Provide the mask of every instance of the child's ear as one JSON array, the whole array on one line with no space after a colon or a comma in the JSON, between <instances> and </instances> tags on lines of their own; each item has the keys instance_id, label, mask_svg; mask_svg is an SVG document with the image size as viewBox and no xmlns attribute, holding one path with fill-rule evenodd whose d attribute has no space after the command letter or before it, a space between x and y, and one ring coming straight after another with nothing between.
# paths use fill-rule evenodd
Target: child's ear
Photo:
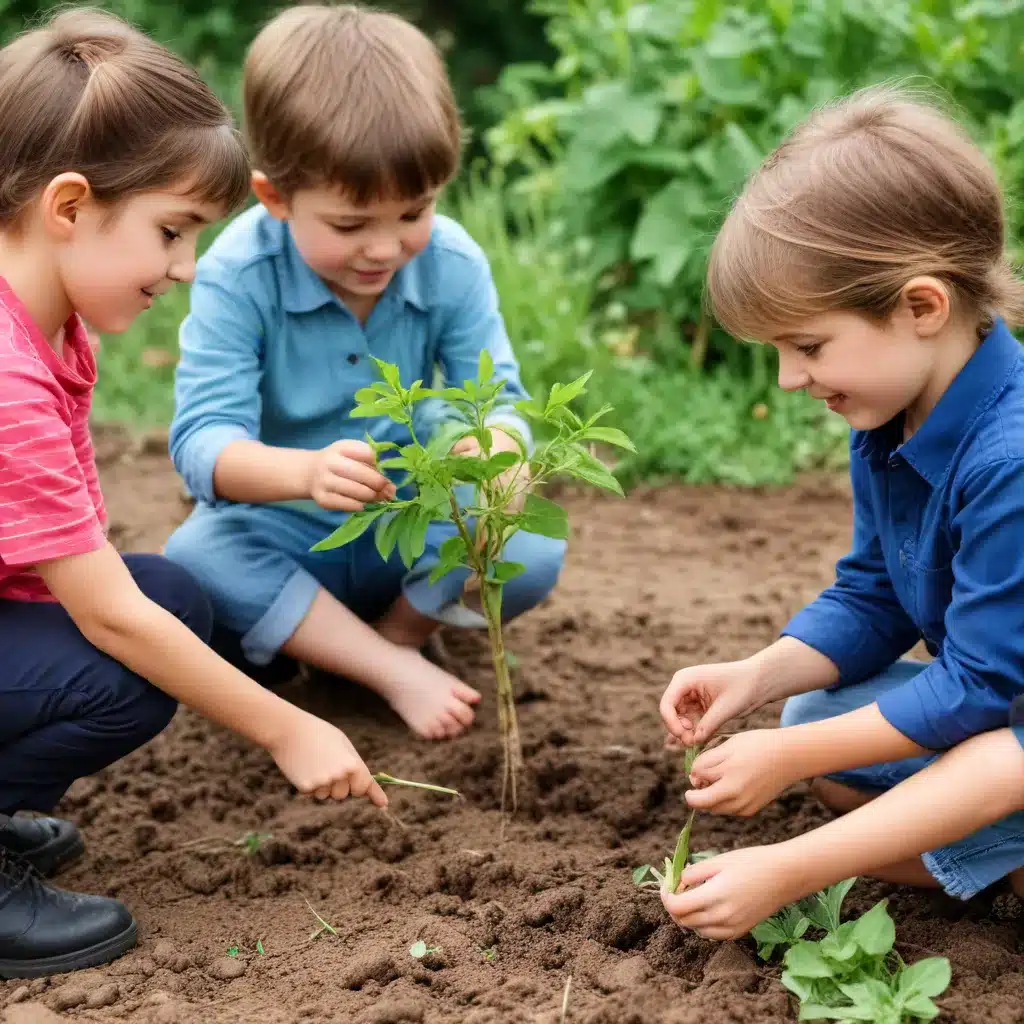
<instances>
[{"instance_id":1,"label":"child's ear","mask_svg":"<svg viewBox=\"0 0 1024 1024\"><path fill-rule=\"evenodd\" d=\"M947 287L937 278L929 276L915 277L905 285L900 295L900 307L912 317L915 330L920 337L929 337L935 335L948 323L951 313L951 304Z\"/></svg>"},{"instance_id":2,"label":"child's ear","mask_svg":"<svg viewBox=\"0 0 1024 1024\"><path fill-rule=\"evenodd\" d=\"M287 200L270 181L262 171L257 170L252 172L251 179L251 189L258 200L274 218L283 221L287 220L290 215L290 206Z\"/></svg>"},{"instance_id":3,"label":"child's ear","mask_svg":"<svg viewBox=\"0 0 1024 1024\"><path fill-rule=\"evenodd\" d=\"M86 178L77 172L65 172L52 179L45 188L41 196L39 210L44 228L49 235L60 241L67 241L73 233L75 223L82 206L91 196L91 188Z\"/></svg>"}]
</instances>

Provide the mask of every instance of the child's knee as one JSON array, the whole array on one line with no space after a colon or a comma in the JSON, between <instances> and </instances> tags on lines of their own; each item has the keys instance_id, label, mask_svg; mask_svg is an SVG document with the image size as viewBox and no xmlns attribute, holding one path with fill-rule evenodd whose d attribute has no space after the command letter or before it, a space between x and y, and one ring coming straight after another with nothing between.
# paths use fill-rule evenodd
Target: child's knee
<instances>
[{"instance_id":1,"label":"child's knee","mask_svg":"<svg viewBox=\"0 0 1024 1024\"><path fill-rule=\"evenodd\" d=\"M506 584L504 605L510 618L538 605L554 590L563 567L567 546L565 541L531 534L517 534L510 543L503 556L508 560L525 565L525 572Z\"/></svg>"},{"instance_id":2,"label":"child's knee","mask_svg":"<svg viewBox=\"0 0 1024 1024\"><path fill-rule=\"evenodd\" d=\"M153 601L173 614L192 630L205 643L209 643L213 627L213 613L210 601L203 588L188 568L169 558L152 554L125 555L125 562L141 591Z\"/></svg>"},{"instance_id":3,"label":"child's knee","mask_svg":"<svg viewBox=\"0 0 1024 1024\"><path fill-rule=\"evenodd\" d=\"M816 690L794 696L786 700L781 714L780 725L784 727L800 725L820 721L834 713L826 711L822 697L823 691Z\"/></svg>"}]
</instances>

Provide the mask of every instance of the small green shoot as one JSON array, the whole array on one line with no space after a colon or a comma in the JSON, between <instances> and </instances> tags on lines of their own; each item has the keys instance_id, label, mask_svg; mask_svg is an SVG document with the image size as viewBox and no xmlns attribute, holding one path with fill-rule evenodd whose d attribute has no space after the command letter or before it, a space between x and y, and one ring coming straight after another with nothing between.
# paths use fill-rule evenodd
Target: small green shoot
<instances>
[{"instance_id":1,"label":"small green shoot","mask_svg":"<svg viewBox=\"0 0 1024 1024\"><path fill-rule=\"evenodd\" d=\"M840 926L842 906L847 895L857 881L855 877L835 884L822 891L800 901L799 908L813 925L827 932L835 931Z\"/></svg>"},{"instance_id":2,"label":"small green shoot","mask_svg":"<svg viewBox=\"0 0 1024 1024\"><path fill-rule=\"evenodd\" d=\"M425 783L405 780L397 778L383 772L373 774L373 779L381 785L387 785L412 788L458 797L462 795L455 789Z\"/></svg>"},{"instance_id":3,"label":"small green shoot","mask_svg":"<svg viewBox=\"0 0 1024 1024\"><path fill-rule=\"evenodd\" d=\"M632 876L634 883L641 888L659 888L673 894L677 891L683 874L688 864L692 862L690 851L691 833L696 811L691 809L685 824L678 837L672 857L665 857L663 870L659 871L650 865L644 865L634 869ZM700 744L686 747L684 754L684 777L689 779L693 764L702 749Z\"/></svg>"},{"instance_id":4,"label":"small green shoot","mask_svg":"<svg viewBox=\"0 0 1024 1024\"><path fill-rule=\"evenodd\" d=\"M256 951L258 955L263 956L265 955L264 945L263 947L262 939L258 939L256 945Z\"/></svg>"},{"instance_id":5,"label":"small green shoot","mask_svg":"<svg viewBox=\"0 0 1024 1024\"><path fill-rule=\"evenodd\" d=\"M497 958L498 952L496 947L485 948L481 947L480 952L484 960L489 963L495 962Z\"/></svg>"},{"instance_id":6,"label":"small green shoot","mask_svg":"<svg viewBox=\"0 0 1024 1024\"><path fill-rule=\"evenodd\" d=\"M252 856L258 853L263 843L273 838L271 834L260 833L255 831L249 831L240 838L234 841L234 845L241 848L243 852L246 856Z\"/></svg>"},{"instance_id":7,"label":"small green shoot","mask_svg":"<svg viewBox=\"0 0 1024 1024\"><path fill-rule=\"evenodd\" d=\"M336 929L317 913L310 903L308 899L306 899L307 906L318 922L318 927L311 933L309 942L317 939L323 934L327 933L334 936L338 935Z\"/></svg>"},{"instance_id":8,"label":"small green shoot","mask_svg":"<svg viewBox=\"0 0 1024 1024\"><path fill-rule=\"evenodd\" d=\"M424 940L418 940L410 946L409 951L410 956L415 959L420 960L432 953L436 953L441 951L441 947L435 947L429 946Z\"/></svg>"},{"instance_id":9,"label":"small green shoot","mask_svg":"<svg viewBox=\"0 0 1024 1024\"><path fill-rule=\"evenodd\" d=\"M812 922L803 914L797 906L788 905L771 917L755 926L750 933L758 945L758 955L764 960L770 960L778 946L787 948L802 938L811 926Z\"/></svg>"},{"instance_id":10,"label":"small green shoot","mask_svg":"<svg viewBox=\"0 0 1024 1024\"><path fill-rule=\"evenodd\" d=\"M494 361L485 349L479 358L477 379L437 390L424 387L421 379L404 387L398 366L374 359L382 380L356 392L355 418L388 418L404 427L410 441L404 445L367 438L377 454L388 456L380 462L381 471L402 474L400 486L413 485L414 495L371 504L349 516L338 529L313 547L318 552L345 546L373 526L378 552L387 561L396 549L405 565L411 568L424 554L429 524L443 520L452 524L452 535L442 544L429 579L433 582L455 570L466 569L479 588L481 607L487 626L497 687L500 734L503 748L502 809L510 796L513 810L517 807L517 780L523 761L509 661L504 646L501 609L504 584L526 571L523 565L502 559L507 541L519 530L557 539L567 539L569 527L566 510L535 492L554 477L573 477L621 495L621 484L591 450L598 443L635 451L633 444L622 430L597 424L611 409L607 406L585 420L570 408L570 403L585 393L589 373L567 384L553 383L548 395L514 403L516 413L543 426L549 437L532 451L517 429L499 420L514 404L501 394L506 382L494 379ZM422 440L416 434L415 406L426 400L440 402L448 420L431 438ZM512 439L515 450L495 450L491 427L499 428ZM453 447L465 439L475 443L475 451L453 454ZM457 496L465 484L473 489L472 501L464 505Z\"/></svg>"},{"instance_id":11,"label":"small green shoot","mask_svg":"<svg viewBox=\"0 0 1024 1024\"><path fill-rule=\"evenodd\" d=\"M227 948L226 953L228 957L237 958L239 954L239 948L237 944L233 944Z\"/></svg>"}]
</instances>

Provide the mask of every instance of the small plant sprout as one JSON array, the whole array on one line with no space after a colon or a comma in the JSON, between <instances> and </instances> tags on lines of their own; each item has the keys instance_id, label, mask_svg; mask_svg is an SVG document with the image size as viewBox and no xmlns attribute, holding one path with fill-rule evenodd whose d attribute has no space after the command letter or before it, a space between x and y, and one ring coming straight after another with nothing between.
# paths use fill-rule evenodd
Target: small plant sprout
<instances>
[{"instance_id":1,"label":"small plant sprout","mask_svg":"<svg viewBox=\"0 0 1024 1024\"><path fill-rule=\"evenodd\" d=\"M485 961L492 964L497 958L498 952L496 947L484 948L480 946L480 952Z\"/></svg>"},{"instance_id":2,"label":"small plant sprout","mask_svg":"<svg viewBox=\"0 0 1024 1024\"><path fill-rule=\"evenodd\" d=\"M233 958L237 958L239 954L239 948L236 942L227 948L226 952L227 956Z\"/></svg>"},{"instance_id":3,"label":"small plant sprout","mask_svg":"<svg viewBox=\"0 0 1024 1024\"><path fill-rule=\"evenodd\" d=\"M310 941L316 940L324 934L327 933L336 937L338 934L335 928L317 913L310 903L308 899L306 899L307 906L318 922L318 927L310 934Z\"/></svg>"},{"instance_id":4,"label":"small plant sprout","mask_svg":"<svg viewBox=\"0 0 1024 1024\"><path fill-rule=\"evenodd\" d=\"M456 797L460 797L458 790L431 784L400 779L383 772L377 772L372 777L382 786L386 785L413 788Z\"/></svg>"},{"instance_id":5,"label":"small plant sprout","mask_svg":"<svg viewBox=\"0 0 1024 1024\"><path fill-rule=\"evenodd\" d=\"M622 495L618 480L590 449L596 442L634 450L631 440L620 430L597 423L611 408L607 407L585 420L568 406L585 391L589 373L568 384L553 384L546 398L517 402L515 408L525 417L542 425L548 437L533 452L514 428L491 420L500 404L504 381L495 381L493 359L486 350L480 355L477 380L466 380L462 387L426 388L421 380L404 387L397 366L374 359L383 380L357 392L353 417L387 417L404 426L410 439L406 445L368 440L382 460L379 467L385 472L403 472L399 494L415 491L409 496L368 505L313 548L314 552L333 549L353 541L373 525L378 552L387 561L396 549L410 569L423 554L430 523L445 520L453 525L453 535L440 546L438 563L429 576L432 582L457 569L468 569L473 586L479 585L480 601L487 627L497 685L499 722L504 752L502 808L508 795L515 810L517 776L522 767L522 754L509 663L503 640L501 609L504 584L526 571L524 566L501 558L506 542L519 530L563 540L569 533L567 514L560 506L536 493L539 487L556 476L570 476ZM449 420L428 440L417 437L414 424L414 407L425 399L443 402ZM495 451L490 428L492 422L516 442L516 451ZM477 454L453 454L453 447L464 439L476 440ZM458 498L464 484L473 490L468 504Z\"/></svg>"},{"instance_id":6,"label":"small plant sprout","mask_svg":"<svg viewBox=\"0 0 1024 1024\"><path fill-rule=\"evenodd\" d=\"M410 946L409 951L410 956L415 959L420 960L429 955L441 951L441 947L435 947L429 946L424 940L418 940Z\"/></svg>"},{"instance_id":7,"label":"small plant sprout","mask_svg":"<svg viewBox=\"0 0 1024 1024\"><path fill-rule=\"evenodd\" d=\"M258 955L263 956L265 955L265 950L262 941L262 939L258 939L256 945L256 951Z\"/></svg>"},{"instance_id":8,"label":"small plant sprout","mask_svg":"<svg viewBox=\"0 0 1024 1024\"><path fill-rule=\"evenodd\" d=\"M676 893L684 871L691 861L690 846L690 839L696 811L691 809L684 826L679 834L672 857L665 857L662 872L649 865L644 865L635 869L632 876L635 885L642 888L660 888L669 893ZM701 750L701 746L696 745L687 747L684 754L684 777L689 779L693 764Z\"/></svg>"},{"instance_id":9,"label":"small plant sprout","mask_svg":"<svg viewBox=\"0 0 1024 1024\"><path fill-rule=\"evenodd\" d=\"M245 835L234 841L234 845L241 848L243 852L246 856L251 856L258 853L263 843L273 838L271 834L261 833L254 831L248 831Z\"/></svg>"}]
</instances>

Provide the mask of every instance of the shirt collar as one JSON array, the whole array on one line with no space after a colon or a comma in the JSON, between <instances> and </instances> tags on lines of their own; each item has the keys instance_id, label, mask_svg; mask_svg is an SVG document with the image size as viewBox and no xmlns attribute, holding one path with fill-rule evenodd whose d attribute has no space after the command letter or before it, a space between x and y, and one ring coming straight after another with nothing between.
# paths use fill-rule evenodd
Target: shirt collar
<instances>
[{"instance_id":1,"label":"shirt collar","mask_svg":"<svg viewBox=\"0 0 1024 1024\"><path fill-rule=\"evenodd\" d=\"M285 224L284 241L282 248L284 285L282 292L282 304L288 313L309 313L330 304L341 304L339 300L322 278L313 271L298 252L290 231ZM423 254L419 254L397 272L385 291L385 296L393 294L420 310L426 310L425 289L423 278L425 270Z\"/></svg>"},{"instance_id":2,"label":"shirt collar","mask_svg":"<svg viewBox=\"0 0 1024 1024\"><path fill-rule=\"evenodd\" d=\"M946 474L956 451L982 414L989 410L1005 388L1013 370L1021 356L1021 346L1003 321L999 318L975 352L949 386L925 421L909 440L900 446L902 415L884 426L864 434L853 446L877 458L888 459L895 449L933 487L938 485Z\"/></svg>"}]
</instances>

